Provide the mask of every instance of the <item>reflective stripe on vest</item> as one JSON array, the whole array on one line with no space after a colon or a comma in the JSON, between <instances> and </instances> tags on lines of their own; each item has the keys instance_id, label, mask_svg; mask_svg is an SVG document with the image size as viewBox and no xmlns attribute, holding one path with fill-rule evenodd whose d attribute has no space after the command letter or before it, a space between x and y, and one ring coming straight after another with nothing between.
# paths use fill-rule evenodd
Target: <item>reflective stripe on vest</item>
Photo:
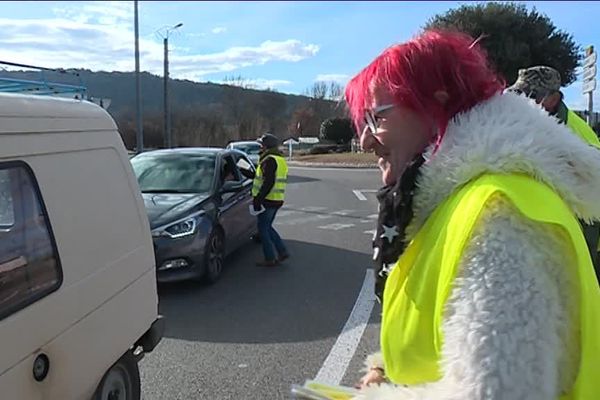
<instances>
[{"instance_id":1,"label":"reflective stripe on vest","mask_svg":"<svg viewBox=\"0 0 600 400\"><path fill-rule=\"evenodd\" d=\"M600 141L598 137L591 127L581 118L576 114L573 111L569 110L567 116L567 126L577 135L587 143L596 147L600 148Z\"/></svg>"},{"instance_id":2,"label":"reflective stripe on vest","mask_svg":"<svg viewBox=\"0 0 600 400\"><path fill-rule=\"evenodd\" d=\"M266 200L279 201L283 201L285 198L285 191L287 183L287 179L288 169L286 161L283 157L275 155L268 155L259 163L253 183L252 193L253 197L256 197L260 191L264 181L262 167L262 162L271 156L277 163L276 176L275 182L271 190L265 198Z\"/></svg>"},{"instance_id":3,"label":"reflective stripe on vest","mask_svg":"<svg viewBox=\"0 0 600 400\"><path fill-rule=\"evenodd\" d=\"M524 175L503 175L487 174L469 183L457 191L436 208L402 255L388 277L384 293L382 324L380 337L386 374L393 383L410 385L436 381L441 378L440 362L443 340L442 323L444 308L451 291L461 258L480 215L489 199L495 194L503 194L526 218L541 224L550 224L562 230L573 246L573 264L566 267L576 274L580 289L580 362L575 383L567 392L561 394L560 400L585 400L598 398L597 377L600 366L600 293L586 243L578 221L568 206L550 187Z\"/></svg>"}]
</instances>

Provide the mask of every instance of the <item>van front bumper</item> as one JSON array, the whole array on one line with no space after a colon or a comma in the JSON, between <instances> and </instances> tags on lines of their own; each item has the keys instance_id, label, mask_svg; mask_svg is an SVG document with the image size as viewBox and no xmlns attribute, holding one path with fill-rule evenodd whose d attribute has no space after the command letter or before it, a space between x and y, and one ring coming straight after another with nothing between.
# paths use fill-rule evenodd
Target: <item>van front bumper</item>
<instances>
[{"instance_id":1,"label":"van front bumper","mask_svg":"<svg viewBox=\"0 0 600 400\"><path fill-rule=\"evenodd\" d=\"M165 321L163 316L159 315L157 319L153 322L151 326L145 334L140 338L136 344L136 347L141 346L143 350L143 353L147 353L152 352L161 340L164 334L165 328Z\"/></svg>"}]
</instances>

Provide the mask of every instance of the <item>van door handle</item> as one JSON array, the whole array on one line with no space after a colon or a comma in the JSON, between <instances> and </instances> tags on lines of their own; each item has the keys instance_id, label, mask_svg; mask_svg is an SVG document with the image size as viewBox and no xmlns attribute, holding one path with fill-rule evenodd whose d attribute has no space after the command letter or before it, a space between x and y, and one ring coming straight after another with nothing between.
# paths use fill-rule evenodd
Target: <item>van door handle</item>
<instances>
[{"instance_id":1,"label":"van door handle","mask_svg":"<svg viewBox=\"0 0 600 400\"><path fill-rule=\"evenodd\" d=\"M34 379L38 382L43 381L47 376L49 371L50 365L50 361L47 355L41 352L35 359L33 365L33 373Z\"/></svg>"}]
</instances>

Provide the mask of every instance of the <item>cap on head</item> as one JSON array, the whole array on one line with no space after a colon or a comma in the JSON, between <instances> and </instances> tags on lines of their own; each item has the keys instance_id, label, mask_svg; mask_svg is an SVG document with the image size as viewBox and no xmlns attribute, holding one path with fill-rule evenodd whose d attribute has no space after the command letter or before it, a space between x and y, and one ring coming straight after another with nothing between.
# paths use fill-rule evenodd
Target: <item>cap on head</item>
<instances>
[{"instance_id":1,"label":"cap on head","mask_svg":"<svg viewBox=\"0 0 600 400\"><path fill-rule=\"evenodd\" d=\"M279 145L279 139L274 135L270 133L266 133L257 139L257 142L262 146L267 149L277 148Z\"/></svg>"},{"instance_id":2,"label":"cap on head","mask_svg":"<svg viewBox=\"0 0 600 400\"><path fill-rule=\"evenodd\" d=\"M556 92L560 91L561 83L561 77L559 72L554 68L546 66L535 66L525 69L520 69L518 73L518 77L516 81L508 90L512 91L521 92L530 97L544 97Z\"/></svg>"}]
</instances>

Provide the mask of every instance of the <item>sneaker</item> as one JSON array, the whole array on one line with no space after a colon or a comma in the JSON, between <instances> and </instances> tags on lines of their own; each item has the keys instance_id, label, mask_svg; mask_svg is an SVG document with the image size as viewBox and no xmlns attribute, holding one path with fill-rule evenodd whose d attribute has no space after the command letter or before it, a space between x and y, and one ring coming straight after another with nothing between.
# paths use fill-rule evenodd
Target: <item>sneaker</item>
<instances>
[{"instance_id":1,"label":"sneaker","mask_svg":"<svg viewBox=\"0 0 600 400\"><path fill-rule=\"evenodd\" d=\"M288 254L283 254L285 255L280 255L278 259L278 262L282 262L288 259L291 256Z\"/></svg>"}]
</instances>

